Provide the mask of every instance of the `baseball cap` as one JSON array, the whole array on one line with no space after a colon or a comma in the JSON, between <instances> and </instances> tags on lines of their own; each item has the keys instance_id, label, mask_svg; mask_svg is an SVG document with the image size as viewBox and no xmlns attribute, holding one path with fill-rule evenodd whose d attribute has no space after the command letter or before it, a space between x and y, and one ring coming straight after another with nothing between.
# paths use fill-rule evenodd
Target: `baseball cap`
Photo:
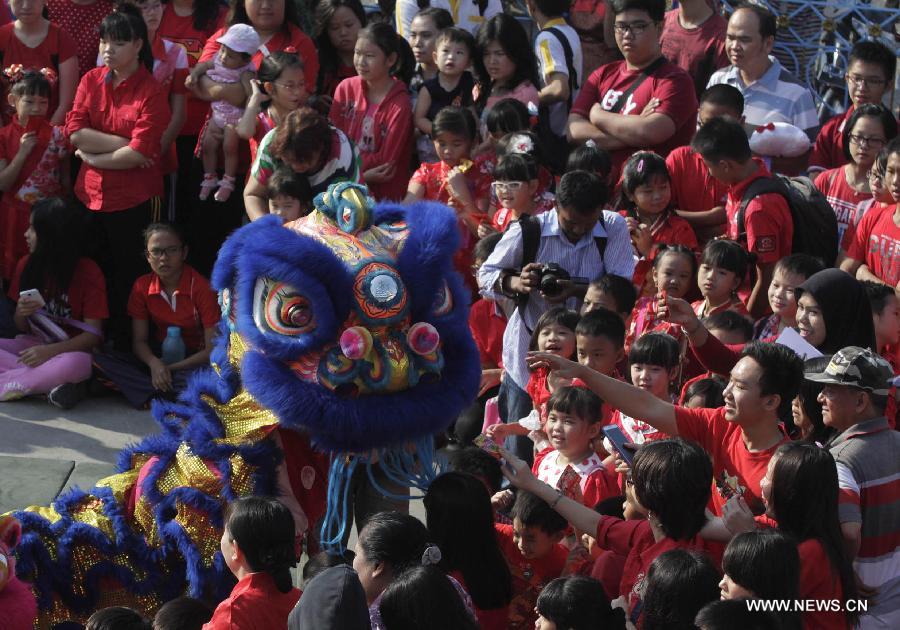
<instances>
[{"instance_id":1,"label":"baseball cap","mask_svg":"<svg viewBox=\"0 0 900 630\"><path fill-rule=\"evenodd\" d=\"M825 367L820 370L805 372L805 378L810 381L825 384L833 384L858 388L876 395L888 395L894 375L891 365L882 357L873 351L855 346L848 346L835 353Z\"/></svg>"},{"instance_id":2,"label":"baseball cap","mask_svg":"<svg viewBox=\"0 0 900 630\"><path fill-rule=\"evenodd\" d=\"M257 52L260 46L260 37L252 26L244 24L236 24L228 28L226 33L217 39L218 42L237 52L253 55Z\"/></svg>"}]
</instances>

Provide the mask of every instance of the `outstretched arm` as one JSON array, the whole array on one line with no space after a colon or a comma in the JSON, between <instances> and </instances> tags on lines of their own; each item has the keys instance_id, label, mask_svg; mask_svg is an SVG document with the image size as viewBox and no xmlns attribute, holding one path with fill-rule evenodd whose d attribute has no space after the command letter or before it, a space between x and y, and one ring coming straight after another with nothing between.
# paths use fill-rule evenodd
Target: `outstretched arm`
<instances>
[{"instance_id":1,"label":"outstretched arm","mask_svg":"<svg viewBox=\"0 0 900 630\"><path fill-rule=\"evenodd\" d=\"M526 359L530 368L545 366L562 378L579 378L606 403L630 416L641 419L660 431L672 436L678 435L678 430L674 406L657 398L649 392L604 375L589 368L549 353L531 352Z\"/></svg>"}]
</instances>

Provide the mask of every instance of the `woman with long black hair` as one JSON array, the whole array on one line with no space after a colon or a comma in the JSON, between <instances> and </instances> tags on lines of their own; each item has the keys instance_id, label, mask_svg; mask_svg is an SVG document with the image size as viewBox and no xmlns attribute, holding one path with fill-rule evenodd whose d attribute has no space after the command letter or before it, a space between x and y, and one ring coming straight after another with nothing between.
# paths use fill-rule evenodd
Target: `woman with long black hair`
<instances>
[{"instance_id":1,"label":"woman with long black hair","mask_svg":"<svg viewBox=\"0 0 900 630\"><path fill-rule=\"evenodd\" d=\"M102 341L101 325L108 315L104 277L91 259L80 257L82 215L61 198L51 198L35 203L25 236L30 253L19 261L9 291L9 297L17 301L14 317L16 327L22 333L14 339L0 339L0 400L7 401L34 394L47 394L51 403L68 409L81 398L81 389L76 384L87 380L91 374L91 350Z\"/></svg>"}]
</instances>

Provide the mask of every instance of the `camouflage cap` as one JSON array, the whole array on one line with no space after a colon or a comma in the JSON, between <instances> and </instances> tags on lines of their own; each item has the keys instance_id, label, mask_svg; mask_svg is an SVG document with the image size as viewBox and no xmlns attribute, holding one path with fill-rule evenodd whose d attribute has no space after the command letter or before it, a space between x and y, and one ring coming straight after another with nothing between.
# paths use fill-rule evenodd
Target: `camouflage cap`
<instances>
[{"instance_id":1,"label":"camouflage cap","mask_svg":"<svg viewBox=\"0 0 900 630\"><path fill-rule=\"evenodd\" d=\"M882 357L869 349L853 346L849 346L840 350L832 356L827 366L819 371L805 373L805 378L810 381L826 384L834 384L858 388L876 395L888 395L894 375L891 365Z\"/></svg>"}]
</instances>

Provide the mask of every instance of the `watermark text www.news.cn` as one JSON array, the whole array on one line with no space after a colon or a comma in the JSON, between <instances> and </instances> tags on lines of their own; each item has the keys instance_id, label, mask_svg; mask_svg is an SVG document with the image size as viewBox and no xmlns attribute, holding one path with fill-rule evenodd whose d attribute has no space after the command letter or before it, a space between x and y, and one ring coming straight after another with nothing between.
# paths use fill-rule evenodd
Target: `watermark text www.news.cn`
<instances>
[{"instance_id":1,"label":"watermark text www.news.cn","mask_svg":"<svg viewBox=\"0 0 900 630\"><path fill-rule=\"evenodd\" d=\"M746 603L749 610L754 611L777 612L795 612L799 613L816 612L856 612L863 613L867 611L868 604L867 600L848 600L844 601L837 599L791 599L787 600L765 599L746 599Z\"/></svg>"}]
</instances>

